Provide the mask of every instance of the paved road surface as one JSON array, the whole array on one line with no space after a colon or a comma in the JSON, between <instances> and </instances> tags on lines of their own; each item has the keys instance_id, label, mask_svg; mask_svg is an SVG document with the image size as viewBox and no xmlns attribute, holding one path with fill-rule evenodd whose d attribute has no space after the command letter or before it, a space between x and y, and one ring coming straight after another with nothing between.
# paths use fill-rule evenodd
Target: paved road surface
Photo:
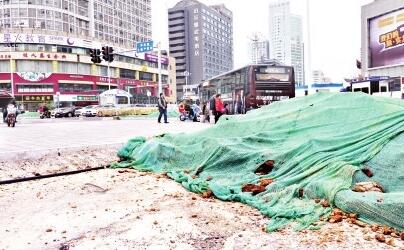
<instances>
[{"instance_id":1,"label":"paved road surface","mask_svg":"<svg viewBox=\"0 0 404 250\"><path fill-rule=\"evenodd\" d=\"M163 133L176 133L197 131L209 127L209 124L205 124L189 122L181 122L177 119L171 119L169 124L158 124L155 119L131 120L105 120L85 121L69 120L68 119L56 121L46 120L35 122L18 122L15 128L8 128L5 124L1 124L0 129L0 159L10 158L9 155L15 153L33 154L35 152L42 152L48 150L55 150L63 148L70 148L90 146L113 145L124 143L129 139L135 136L151 136Z\"/></svg>"}]
</instances>

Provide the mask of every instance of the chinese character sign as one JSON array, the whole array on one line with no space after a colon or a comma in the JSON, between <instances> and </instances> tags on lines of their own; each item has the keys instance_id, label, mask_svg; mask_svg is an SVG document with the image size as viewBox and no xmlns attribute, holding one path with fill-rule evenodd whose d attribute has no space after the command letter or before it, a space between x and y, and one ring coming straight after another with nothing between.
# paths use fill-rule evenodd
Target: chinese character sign
<instances>
[{"instance_id":1,"label":"chinese character sign","mask_svg":"<svg viewBox=\"0 0 404 250\"><path fill-rule=\"evenodd\" d=\"M404 46L404 9L402 9L374 18L369 20L369 36L370 58L369 67L371 68L404 63L404 54L402 53Z\"/></svg>"},{"instance_id":2,"label":"chinese character sign","mask_svg":"<svg viewBox=\"0 0 404 250\"><path fill-rule=\"evenodd\" d=\"M141 53L144 52L152 51L153 49L153 41L149 41L145 42L139 43L136 44L136 48L137 52Z\"/></svg>"},{"instance_id":3,"label":"chinese character sign","mask_svg":"<svg viewBox=\"0 0 404 250\"><path fill-rule=\"evenodd\" d=\"M199 27L198 16L196 15L194 17L194 21L193 25L194 29L193 35L195 36L193 37L194 43L194 55L195 57L199 57L200 56L200 52L199 50L200 46L199 41L200 41L199 32ZM199 11L198 9L194 9L194 13L196 14L199 13Z\"/></svg>"}]
</instances>

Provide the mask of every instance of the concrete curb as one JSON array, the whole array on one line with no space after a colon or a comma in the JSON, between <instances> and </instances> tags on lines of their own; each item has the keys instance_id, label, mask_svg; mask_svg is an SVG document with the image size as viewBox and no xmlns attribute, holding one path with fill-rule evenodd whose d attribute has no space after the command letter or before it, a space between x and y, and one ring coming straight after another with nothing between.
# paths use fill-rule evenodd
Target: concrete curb
<instances>
[{"instance_id":1,"label":"concrete curb","mask_svg":"<svg viewBox=\"0 0 404 250\"><path fill-rule=\"evenodd\" d=\"M67 122L89 121L95 121L110 120L114 120L114 117L87 117L85 118L81 117L77 118L74 117L70 118L48 118L44 119L36 118L23 118L25 119L18 120L18 122L27 124L28 123L52 123L64 121Z\"/></svg>"},{"instance_id":2,"label":"concrete curb","mask_svg":"<svg viewBox=\"0 0 404 250\"><path fill-rule=\"evenodd\" d=\"M36 160L45 157L58 157L60 153L61 155L66 154L73 153L77 152L81 150L90 150L115 149L117 150L122 147L125 143L113 143L109 144L87 145L74 146L70 147L48 148L41 149L37 150L31 150L11 151L3 153L0 152L0 161L5 161L26 160Z\"/></svg>"}]
</instances>

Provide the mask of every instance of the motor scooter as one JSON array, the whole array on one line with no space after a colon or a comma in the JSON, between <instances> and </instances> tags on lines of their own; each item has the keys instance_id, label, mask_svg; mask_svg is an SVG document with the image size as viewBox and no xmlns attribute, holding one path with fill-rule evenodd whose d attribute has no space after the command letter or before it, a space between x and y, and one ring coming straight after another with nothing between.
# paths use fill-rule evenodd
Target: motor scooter
<instances>
[{"instance_id":1,"label":"motor scooter","mask_svg":"<svg viewBox=\"0 0 404 250\"><path fill-rule=\"evenodd\" d=\"M51 113L48 109L47 111L41 112L40 115L40 119L49 118L51 118Z\"/></svg>"},{"instance_id":2,"label":"motor scooter","mask_svg":"<svg viewBox=\"0 0 404 250\"><path fill-rule=\"evenodd\" d=\"M194 105L191 105L190 109L192 109L192 113L188 110L186 110L183 106L179 107L179 111L180 115L179 117L180 121L182 121L191 120L195 122L200 121L200 115L201 111L199 107L197 105L193 104Z\"/></svg>"},{"instance_id":3,"label":"motor scooter","mask_svg":"<svg viewBox=\"0 0 404 250\"><path fill-rule=\"evenodd\" d=\"M7 116L6 120L8 127L15 127L16 119L16 114L14 113L9 113Z\"/></svg>"}]
</instances>

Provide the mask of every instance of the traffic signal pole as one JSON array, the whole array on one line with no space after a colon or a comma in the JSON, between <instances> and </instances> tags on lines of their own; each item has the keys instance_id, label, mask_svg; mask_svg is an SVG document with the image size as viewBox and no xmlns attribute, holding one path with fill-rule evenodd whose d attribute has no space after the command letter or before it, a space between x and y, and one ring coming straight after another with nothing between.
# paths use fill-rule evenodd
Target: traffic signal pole
<instances>
[{"instance_id":1,"label":"traffic signal pole","mask_svg":"<svg viewBox=\"0 0 404 250\"><path fill-rule=\"evenodd\" d=\"M107 71L108 71L107 75L108 73L108 81L109 91L111 89L111 85L110 76L111 78L110 73L110 62L108 62Z\"/></svg>"}]
</instances>

